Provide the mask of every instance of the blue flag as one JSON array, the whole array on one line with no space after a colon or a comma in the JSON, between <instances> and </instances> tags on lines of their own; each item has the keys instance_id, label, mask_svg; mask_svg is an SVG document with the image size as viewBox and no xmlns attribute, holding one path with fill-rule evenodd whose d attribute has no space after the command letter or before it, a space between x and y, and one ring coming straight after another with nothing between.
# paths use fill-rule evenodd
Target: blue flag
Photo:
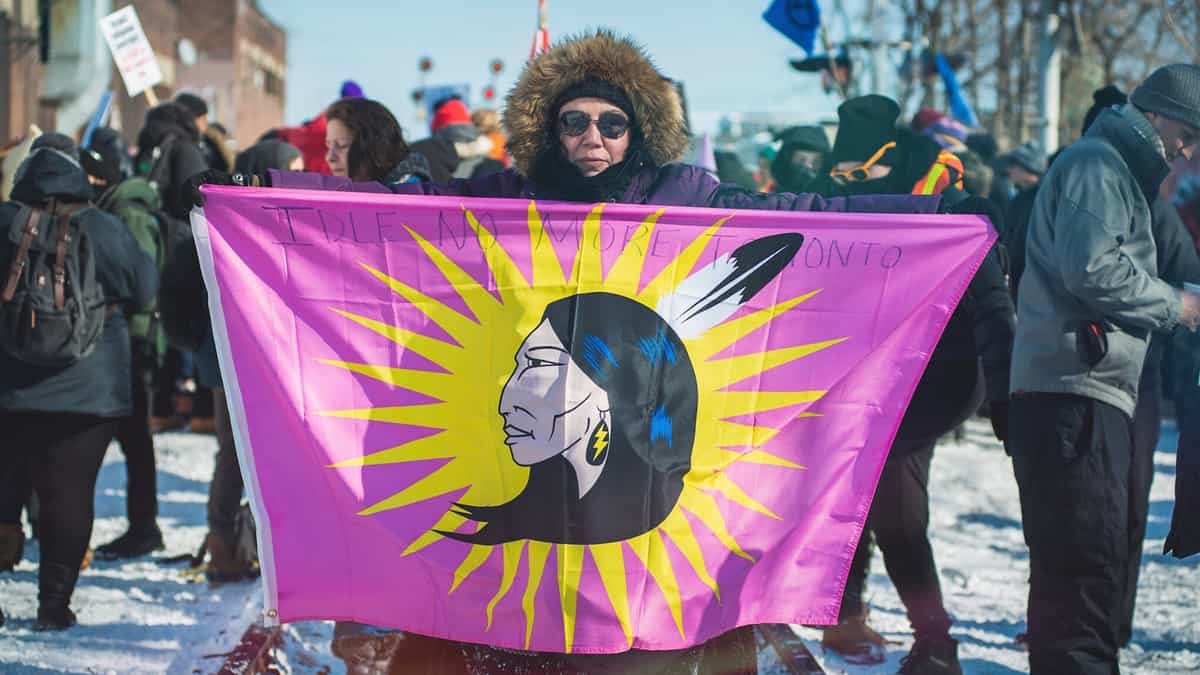
<instances>
[{"instance_id":1,"label":"blue flag","mask_svg":"<svg viewBox=\"0 0 1200 675\"><path fill-rule=\"evenodd\" d=\"M813 53L814 43L820 24L820 10L817 0L774 0L763 16L765 21L803 49L810 55Z\"/></svg>"},{"instance_id":2,"label":"blue flag","mask_svg":"<svg viewBox=\"0 0 1200 675\"><path fill-rule=\"evenodd\" d=\"M953 117L969 127L978 127L978 121L976 115L964 96L956 75L943 54L939 53L936 56L936 64L943 81L949 103L950 111Z\"/></svg>"}]
</instances>

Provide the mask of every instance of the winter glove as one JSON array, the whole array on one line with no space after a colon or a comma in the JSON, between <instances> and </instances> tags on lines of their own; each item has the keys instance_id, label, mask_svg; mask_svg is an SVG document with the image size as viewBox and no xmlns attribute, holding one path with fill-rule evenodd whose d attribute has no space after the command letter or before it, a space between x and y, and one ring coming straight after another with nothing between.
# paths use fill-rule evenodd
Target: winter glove
<instances>
[{"instance_id":1,"label":"winter glove","mask_svg":"<svg viewBox=\"0 0 1200 675\"><path fill-rule=\"evenodd\" d=\"M199 188L203 185L216 185L258 187L270 187L270 174L230 174L214 169L209 169L193 176L185 182L185 193L191 205L198 207L204 206L204 198Z\"/></svg>"},{"instance_id":2,"label":"winter glove","mask_svg":"<svg viewBox=\"0 0 1200 675\"><path fill-rule=\"evenodd\" d=\"M989 415L994 434L997 440L1003 443L1008 440L1009 418L1009 405L1007 401L996 401L989 403Z\"/></svg>"}]
</instances>

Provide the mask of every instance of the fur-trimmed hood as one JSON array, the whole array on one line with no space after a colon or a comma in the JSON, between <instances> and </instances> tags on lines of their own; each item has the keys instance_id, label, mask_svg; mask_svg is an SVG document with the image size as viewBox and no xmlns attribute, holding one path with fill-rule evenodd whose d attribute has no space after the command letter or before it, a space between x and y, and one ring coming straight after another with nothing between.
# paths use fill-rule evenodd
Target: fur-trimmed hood
<instances>
[{"instance_id":1,"label":"fur-trimmed hood","mask_svg":"<svg viewBox=\"0 0 1200 675\"><path fill-rule=\"evenodd\" d=\"M504 114L504 125L508 132L507 148L516 169L526 176L530 175L544 144L552 138L549 129L554 111L549 109L567 89L587 79L600 79L622 89L633 104L635 120L640 130L646 155L654 164L661 166L681 159L688 148L689 140L680 99L674 85L659 73L641 47L629 39L604 30L560 41L527 65L507 98Z\"/></svg>"}]
</instances>

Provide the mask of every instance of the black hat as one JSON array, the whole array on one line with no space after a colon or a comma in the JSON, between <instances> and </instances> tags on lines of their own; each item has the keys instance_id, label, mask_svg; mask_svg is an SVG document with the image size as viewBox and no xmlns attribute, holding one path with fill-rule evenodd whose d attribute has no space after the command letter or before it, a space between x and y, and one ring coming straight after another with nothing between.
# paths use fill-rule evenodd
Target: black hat
<instances>
[{"instance_id":1,"label":"black hat","mask_svg":"<svg viewBox=\"0 0 1200 675\"><path fill-rule=\"evenodd\" d=\"M784 145L796 149L813 151L827 154L831 150L827 135L823 129L817 126L794 126L784 130L776 136Z\"/></svg>"},{"instance_id":2,"label":"black hat","mask_svg":"<svg viewBox=\"0 0 1200 675\"><path fill-rule=\"evenodd\" d=\"M550 109L555 116L564 104L574 99L589 97L607 100L620 109L633 121L635 117L634 107L627 94L618 87L606 81L598 79L585 79L568 88L557 98L555 103Z\"/></svg>"},{"instance_id":3,"label":"black hat","mask_svg":"<svg viewBox=\"0 0 1200 675\"><path fill-rule=\"evenodd\" d=\"M1081 133L1086 133L1088 129L1102 111L1110 107L1127 103L1129 97L1115 85L1109 84L1093 92L1093 104L1085 114L1083 125Z\"/></svg>"},{"instance_id":4,"label":"black hat","mask_svg":"<svg viewBox=\"0 0 1200 675\"><path fill-rule=\"evenodd\" d=\"M30 147L31 153L41 148L49 148L60 152L77 161L79 156L77 147L73 139L60 133L54 132L48 132L42 134L35 139Z\"/></svg>"},{"instance_id":5,"label":"black hat","mask_svg":"<svg viewBox=\"0 0 1200 675\"><path fill-rule=\"evenodd\" d=\"M1178 63L1161 67L1153 72L1143 83L1136 88L1130 98L1131 102L1141 110L1155 113L1184 124L1195 129L1200 129L1200 65Z\"/></svg>"},{"instance_id":6,"label":"black hat","mask_svg":"<svg viewBox=\"0 0 1200 675\"><path fill-rule=\"evenodd\" d=\"M193 118L198 118L207 115L209 111L207 103L199 96L187 92L183 92L176 95L174 102L186 109Z\"/></svg>"},{"instance_id":7,"label":"black hat","mask_svg":"<svg viewBox=\"0 0 1200 675\"><path fill-rule=\"evenodd\" d=\"M130 164L126 145L117 132L107 127L100 127L95 130L87 147L81 149L80 156L82 166L88 174L105 181L109 184L115 184L127 177Z\"/></svg>"},{"instance_id":8,"label":"black hat","mask_svg":"<svg viewBox=\"0 0 1200 675\"><path fill-rule=\"evenodd\" d=\"M884 96L874 94L850 99L841 104L838 109L839 125L833 148L833 163L847 161L865 161L875 154L886 143L899 140L896 123L900 113L899 105L893 100ZM881 163L887 163L885 158Z\"/></svg>"}]
</instances>

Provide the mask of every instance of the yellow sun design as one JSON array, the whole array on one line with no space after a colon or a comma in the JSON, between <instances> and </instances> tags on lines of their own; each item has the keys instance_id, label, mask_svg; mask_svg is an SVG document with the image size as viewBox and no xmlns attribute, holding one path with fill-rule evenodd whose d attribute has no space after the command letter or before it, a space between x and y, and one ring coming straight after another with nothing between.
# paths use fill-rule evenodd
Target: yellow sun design
<instances>
[{"instance_id":1,"label":"yellow sun design","mask_svg":"<svg viewBox=\"0 0 1200 675\"><path fill-rule=\"evenodd\" d=\"M481 354L514 354L552 301L577 294L601 290L631 298L652 309L686 277L726 218L718 220L686 247L643 288L639 289L646 250L627 245L605 276L599 247L587 244L598 241L604 204L595 205L584 221L573 269L568 277L547 237L536 203L529 202L527 219L533 279L526 279L519 266L469 209L463 208L496 282L498 299L432 243L406 227L427 258L441 271L474 315L474 320L435 298L366 264L361 266L448 333L457 345L342 310L336 313L438 364L446 372L431 372L327 359L321 362L424 394L439 402L413 405L330 411L323 415L438 429L435 434L332 466L366 466L444 459L449 461L408 487L360 512L364 516L405 507L467 488L459 502L481 505L503 504L523 490L529 469L510 462L498 462L500 475L495 475L497 448L503 448L503 422L497 411L501 387L512 369L509 363L489 370ZM685 511L700 521L731 553L754 562L729 531L715 496L776 520L779 516L736 484L724 470L737 461L800 470L804 467L760 449L779 429L734 422L732 418L811 403L825 395L823 390L773 391L727 391L731 385L842 342L844 338L722 358L713 358L743 337L819 293L819 289L727 321L684 343L695 367L699 395L691 466L676 506L658 527L626 541L600 544L559 544L530 540L493 545L472 544L454 574L450 594L501 548L502 570L501 584L485 609L490 630L494 608L511 591L522 559L527 563L528 581L522 597L525 620L525 645L528 649L535 621L534 601L552 551L556 556L565 652L572 652L578 589L586 554L591 556L628 646L634 641L622 546L632 551L664 594L680 637L686 639L679 580L667 553L666 540L670 540L719 602L720 590ZM437 531L455 531L467 520L449 508L436 524L410 544L402 555L413 554L444 538ZM664 210L648 215L641 227L651 236Z\"/></svg>"}]
</instances>

